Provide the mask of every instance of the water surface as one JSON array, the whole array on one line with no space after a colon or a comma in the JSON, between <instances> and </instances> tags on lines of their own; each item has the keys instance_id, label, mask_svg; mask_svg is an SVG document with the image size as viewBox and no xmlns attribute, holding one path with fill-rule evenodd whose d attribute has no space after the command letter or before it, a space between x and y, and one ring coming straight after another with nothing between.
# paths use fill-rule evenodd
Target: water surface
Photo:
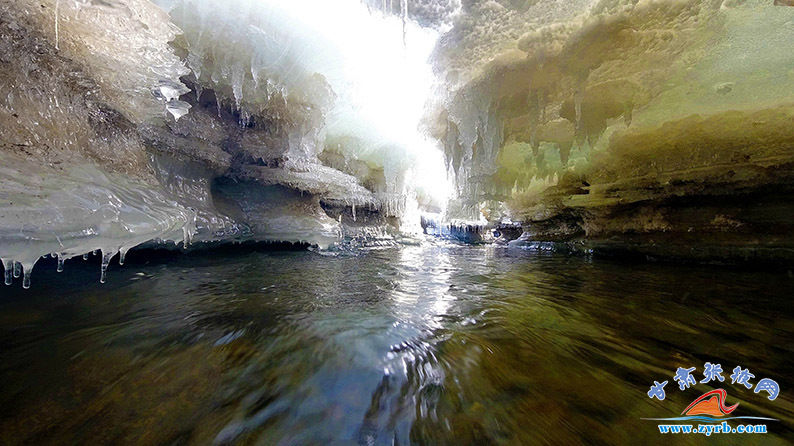
<instances>
[{"instance_id":1,"label":"water surface","mask_svg":"<svg viewBox=\"0 0 794 446\"><path fill-rule=\"evenodd\" d=\"M208 253L159 257L132 252L125 267L112 264L106 285L98 284L98 264L77 259L66 262L66 273L55 274L55 266L44 263L35 268L32 289L23 292L17 283L0 291L0 444L265 444L557 444L736 443L737 437L662 436L649 417L674 417L699 395L714 388L704 384L680 392L671 378L677 366L696 367L698 380L706 361L721 363L726 374L738 364L779 382L783 391L775 402L727 381L728 403L740 402L741 415L774 417L766 436L740 438L752 444L785 444L794 439L792 278L789 272L622 262L493 248L430 243L345 257L328 257L309 252ZM650 400L646 394L653 381L669 380L666 401Z\"/></svg>"}]
</instances>

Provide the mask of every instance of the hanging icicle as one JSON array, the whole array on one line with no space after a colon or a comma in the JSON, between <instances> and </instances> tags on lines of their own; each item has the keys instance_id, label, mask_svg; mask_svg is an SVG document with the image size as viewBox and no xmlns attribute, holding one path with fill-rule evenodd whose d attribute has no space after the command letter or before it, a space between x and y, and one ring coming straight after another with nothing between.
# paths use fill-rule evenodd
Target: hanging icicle
<instances>
[{"instance_id":1,"label":"hanging icicle","mask_svg":"<svg viewBox=\"0 0 794 446\"><path fill-rule=\"evenodd\" d=\"M401 15L402 19L403 41L404 46L406 43L406 24L408 16L408 0L401 0Z\"/></svg>"},{"instance_id":2,"label":"hanging icicle","mask_svg":"<svg viewBox=\"0 0 794 446\"><path fill-rule=\"evenodd\" d=\"M59 8L60 0L56 0L55 7L55 49L59 51Z\"/></svg>"}]
</instances>

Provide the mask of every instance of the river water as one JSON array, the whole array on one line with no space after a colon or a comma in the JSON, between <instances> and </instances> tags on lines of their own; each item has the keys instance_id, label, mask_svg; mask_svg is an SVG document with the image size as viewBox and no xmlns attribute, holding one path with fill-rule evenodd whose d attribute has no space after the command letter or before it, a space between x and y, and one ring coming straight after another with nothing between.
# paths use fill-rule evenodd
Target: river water
<instances>
[{"instance_id":1,"label":"river water","mask_svg":"<svg viewBox=\"0 0 794 446\"><path fill-rule=\"evenodd\" d=\"M307 251L265 252L212 252L162 256L132 251L125 266L111 265L107 284L99 285L97 259L66 261L66 272L57 275L53 262L37 264L30 291L15 285L0 290L0 444L458 444L586 444L713 443L787 444L794 439L794 309L792 272L626 262L425 241L421 246L408 246L334 258ZM740 403L736 415L772 417L766 435L661 436L653 418L678 416L691 401L715 386L710 382L681 391L672 379L677 367L696 367L695 378L700 379L705 361L722 364L729 404ZM729 380L736 364L779 383L782 392L774 402ZM669 381L664 402L646 395L654 381Z\"/></svg>"}]
</instances>

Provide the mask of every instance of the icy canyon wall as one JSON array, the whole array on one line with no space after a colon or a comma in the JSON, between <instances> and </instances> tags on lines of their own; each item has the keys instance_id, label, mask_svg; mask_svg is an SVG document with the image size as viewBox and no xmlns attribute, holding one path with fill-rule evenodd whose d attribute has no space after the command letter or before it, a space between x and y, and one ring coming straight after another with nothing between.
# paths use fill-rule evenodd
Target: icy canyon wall
<instances>
[{"instance_id":1,"label":"icy canyon wall","mask_svg":"<svg viewBox=\"0 0 794 446\"><path fill-rule=\"evenodd\" d=\"M584 0L571 2L499 1L464 1L462 14L441 41L435 55L437 70L451 87L446 104L434 111L431 128L444 143L448 162L457 179L457 210L463 218L476 218L480 212L495 221L507 218L524 222L523 241L583 241L587 248L629 250L650 255L708 258L792 258L794 154L794 57L794 8L771 0L657 0L653 1Z\"/></svg>"},{"instance_id":2,"label":"icy canyon wall","mask_svg":"<svg viewBox=\"0 0 794 446\"><path fill-rule=\"evenodd\" d=\"M127 10L92 6L84 3L5 1L0 4L0 176L0 255L5 267L5 283L10 284L13 276L24 274L25 286L29 286L30 272L39 256L55 252L63 259L100 248L106 257L150 239L183 237L192 230L193 211L179 204L161 189L149 163L144 143L137 133L137 125L163 113L164 107L150 92L161 80L176 79L187 72L179 59L165 49L177 31L158 7L146 2L129 3ZM141 70L135 54L148 54L150 70ZM112 23L113 27L96 27L96 20Z\"/></svg>"},{"instance_id":3,"label":"icy canyon wall","mask_svg":"<svg viewBox=\"0 0 794 446\"><path fill-rule=\"evenodd\" d=\"M434 77L428 60L437 32L405 21L398 15L374 14L359 0L341 1L333 5L322 1L184 0L151 2L147 0L1 0L0 5L0 249L8 285L21 274L27 288L33 266L42 255L58 256L60 270L66 259L99 249L102 254L102 280L112 257L142 243L157 240L186 246L192 241L264 240L303 242L325 247L353 238L367 244L406 230L420 207L439 209L445 204L435 189L440 180L427 172L444 163L441 153L417 130Z\"/></svg>"},{"instance_id":4,"label":"icy canyon wall","mask_svg":"<svg viewBox=\"0 0 794 446\"><path fill-rule=\"evenodd\" d=\"M525 232L520 241L584 242L583 247L627 249L652 255L704 258L792 257L792 179L794 130L794 9L774 0L587 0L559 1L513 0L291 0L0 0L0 253L8 284L21 275L26 286L36 260L47 253L65 259L101 249L103 275L112 256L154 239L187 246L192 241L280 240L330 246L350 240L379 241L402 233L419 231L420 211L479 235L485 222L521 221Z\"/></svg>"}]
</instances>

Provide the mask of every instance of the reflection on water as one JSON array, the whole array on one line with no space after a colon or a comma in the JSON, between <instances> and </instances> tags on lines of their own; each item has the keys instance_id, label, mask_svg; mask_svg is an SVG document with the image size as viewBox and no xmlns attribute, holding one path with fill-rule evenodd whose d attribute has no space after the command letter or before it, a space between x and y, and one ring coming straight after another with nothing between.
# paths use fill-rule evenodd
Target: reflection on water
<instances>
[{"instance_id":1,"label":"reflection on water","mask_svg":"<svg viewBox=\"0 0 794 446\"><path fill-rule=\"evenodd\" d=\"M741 402L742 415L777 417L763 438L741 438L763 444L791 442L794 427L791 273L751 272L722 268L618 263L574 257L513 252L498 248L427 244L333 259L306 252L189 255L150 261L132 252L127 266L112 268L107 285L96 283L96 266L72 259L63 275L37 268L34 288L26 292L10 287L0 289L0 443L225 444L564 444L597 443L642 444L662 440L655 423L640 418L675 416L696 397L712 388L701 384L682 393L671 379L676 367L720 362L726 371L739 364L780 383L783 392L774 403L737 385L725 385L730 403ZM670 379L666 401L650 400L645 393L654 380ZM666 442L734 443L737 437L668 437Z\"/></svg>"}]
</instances>

